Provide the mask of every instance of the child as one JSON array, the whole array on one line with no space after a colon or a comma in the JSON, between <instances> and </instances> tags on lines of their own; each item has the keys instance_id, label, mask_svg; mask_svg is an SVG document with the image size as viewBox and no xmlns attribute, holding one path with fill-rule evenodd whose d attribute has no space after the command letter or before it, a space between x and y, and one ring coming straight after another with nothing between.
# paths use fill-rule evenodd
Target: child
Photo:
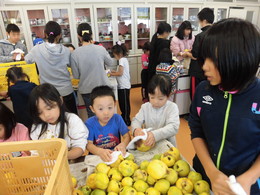
<instances>
[{"instance_id":1,"label":"child","mask_svg":"<svg viewBox=\"0 0 260 195\"><path fill-rule=\"evenodd\" d=\"M145 43L142 48L144 53L142 54L141 58L142 64L141 79L142 87L141 89L142 99L144 103L148 101L148 95L147 91L148 79L147 80L148 76L148 66L149 62L150 46L150 42L145 42Z\"/></svg>"},{"instance_id":2,"label":"child","mask_svg":"<svg viewBox=\"0 0 260 195\"><path fill-rule=\"evenodd\" d=\"M182 69L181 67L174 65L174 61L172 59L172 53L170 49L169 48L165 48L160 52L159 59L160 64L156 66L156 74L162 74L166 75L170 77L172 82L172 94L176 93L176 84L177 80L181 73Z\"/></svg>"},{"instance_id":3,"label":"child","mask_svg":"<svg viewBox=\"0 0 260 195\"><path fill-rule=\"evenodd\" d=\"M21 123L27 127L29 129L31 128L32 122L31 115L30 117L29 110L28 99L30 94L34 87L38 86L34 83L29 82L29 78L27 74L24 73L21 67L13 67L8 69L6 75L8 83L8 94L6 95L10 96L13 106L15 117L17 122ZM10 84L12 83L13 85Z\"/></svg>"},{"instance_id":4,"label":"child","mask_svg":"<svg viewBox=\"0 0 260 195\"><path fill-rule=\"evenodd\" d=\"M3 142L22 141L30 140L29 135L28 129L23 125L15 121L15 116L13 112L6 106L2 103L0 101L0 143Z\"/></svg>"},{"instance_id":5,"label":"child","mask_svg":"<svg viewBox=\"0 0 260 195\"><path fill-rule=\"evenodd\" d=\"M117 76L118 88L118 94L119 106L122 113L121 115L127 126L130 126L131 122L130 117L130 100L129 100L131 84L130 82L130 78L129 65L128 61L126 57L128 53L127 49L125 45L119 41L118 41L116 45L112 47L112 52L116 60L119 60L119 66L118 71L111 71L111 76Z\"/></svg>"},{"instance_id":6,"label":"child","mask_svg":"<svg viewBox=\"0 0 260 195\"><path fill-rule=\"evenodd\" d=\"M12 62L16 60L17 53L11 54L12 51L16 49L21 49L24 53L25 54L27 54L27 50L25 45L24 44L20 42L20 31L19 27L15 24L8 24L6 29L7 39L8 40L0 40L0 63L3 63ZM21 60L23 60L23 54L22 56Z\"/></svg>"},{"instance_id":7,"label":"child","mask_svg":"<svg viewBox=\"0 0 260 195\"><path fill-rule=\"evenodd\" d=\"M41 84L45 83L49 83L53 85L59 92L63 98L64 103L67 109L71 112L77 114L77 108L72 85L69 72L67 68L70 63L70 50L66 47L59 43L61 36L61 28L58 23L53 21L49 21L45 26L45 30L44 30L47 41L41 44L34 46L31 50L28 55L24 56L27 63L32 63L36 62L39 71L40 81Z\"/></svg>"},{"instance_id":8,"label":"child","mask_svg":"<svg viewBox=\"0 0 260 195\"><path fill-rule=\"evenodd\" d=\"M239 19L230 19L221 20L208 29L201 46L201 50L202 56L205 61L202 67L205 75L208 81L204 81L196 88L196 92L191 106L189 122L192 140L196 154L193 160L193 165L196 171L200 172L205 180L211 181L212 190L214 194L234 194L227 184L228 177L233 174L242 187L248 195L259 195L260 193L256 180L260 177L260 112L259 108L260 104L260 80L256 78L256 74L260 61L260 36L259 32L254 25L249 22Z\"/></svg>"},{"instance_id":9,"label":"child","mask_svg":"<svg viewBox=\"0 0 260 195\"><path fill-rule=\"evenodd\" d=\"M118 114L114 114L115 110L115 96L112 89L107 86L101 86L93 89L90 96L91 100L91 108L93 112L97 115L90 118L85 123L88 128L90 133L89 133L87 149L88 149L90 153L100 156L102 160L106 162L111 161L111 156L112 150L121 151L124 155L126 151L126 147L130 140L130 136L128 132L129 131L127 127L122 118ZM123 139L121 142L121 135Z\"/></svg>"},{"instance_id":10,"label":"child","mask_svg":"<svg viewBox=\"0 0 260 195\"><path fill-rule=\"evenodd\" d=\"M68 159L75 159L79 157L84 153L86 146L87 142L88 130L80 118L76 115L72 113L65 112L63 99L60 95L56 88L50 84L46 83L34 88L30 95L30 111L33 118L33 124L30 136L31 136L32 140L45 139L58 138L62 138L66 140L68 148Z\"/></svg>"},{"instance_id":11,"label":"child","mask_svg":"<svg viewBox=\"0 0 260 195\"><path fill-rule=\"evenodd\" d=\"M162 75L155 75L149 83L148 87L149 101L141 106L141 108L134 118L131 125L134 136L143 135L142 128L143 124L147 128L152 128L152 131L148 132L148 137L144 144L148 146L153 146L157 142L161 140L166 139L170 141L175 147L176 145L175 136L178 131L180 122L179 117L179 113L178 108L176 104L167 100L171 93L171 86L172 88L171 80L168 76Z\"/></svg>"}]
</instances>

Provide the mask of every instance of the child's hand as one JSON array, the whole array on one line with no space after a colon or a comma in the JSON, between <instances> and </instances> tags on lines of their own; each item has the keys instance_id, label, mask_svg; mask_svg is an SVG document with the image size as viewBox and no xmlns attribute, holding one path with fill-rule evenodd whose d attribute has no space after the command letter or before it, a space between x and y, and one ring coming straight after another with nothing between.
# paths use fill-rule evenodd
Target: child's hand
<instances>
[{"instance_id":1,"label":"child's hand","mask_svg":"<svg viewBox=\"0 0 260 195\"><path fill-rule=\"evenodd\" d=\"M118 144L114 149L116 151L121 151L123 154L124 156L126 153L126 147L125 143L121 142L123 143Z\"/></svg>"},{"instance_id":2,"label":"child's hand","mask_svg":"<svg viewBox=\"0 0 260 195\"><path fill-rule=\"evenodd\" d=\"M148 136L145 142L143 143L147 146L152 146L150 147L154 146L155 142L155 140L154 136L152 132L148 132L147 134Z\"/></svg>"},{"instance_id":3,"label":"child's hand","mask_svg":"<svg viewBox=\"0 0 260 195\"><path fill-rule=\"evenodd\" d=\"M8 93L6 92L0 92L0 96L5 97L3 98L7 98L8 97Z\"/></svg>"},{"instance_id":4,"label":"child's hand","mask_svg":"<svg viewBox=\"0 0 260 195\"><path fill-rule=\"evenodd\" d=\"M143 133L142 128L139 128L135 129L134 133L134 137L139 136L140 136L144 135L144 131Z\"/></svg>"},{"instance_id":5,"label":"child's hand","mask_svg":"<svg viewBox=\"0 0 260 195\"><path fill-rule=\"evenodd\" d=\"M108 149L104 149L100 148L97 155L100 156L101 159L105 162L110 162L112 159L111 153L114 152Z\"/></svg>"}]
</instances>

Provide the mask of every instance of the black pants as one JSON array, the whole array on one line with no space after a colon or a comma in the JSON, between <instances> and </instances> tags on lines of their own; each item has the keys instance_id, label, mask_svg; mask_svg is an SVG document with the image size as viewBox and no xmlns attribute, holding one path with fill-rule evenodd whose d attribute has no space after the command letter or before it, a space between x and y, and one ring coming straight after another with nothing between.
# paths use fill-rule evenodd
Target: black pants
<instances>
[{"instance_id":1,"label":"black pants","mask_svg":"<svg viewBox=\"0 0 260 195\"><path fill-rule=\"evenodd\" d=\"M88 116L88 118L93 117L91 116L95 116L95 115L90 108L91 104L90 95L90 93L86 94L81 94L85 104Z\"/></svg>"},{"instance_id":2,"label":"black pants","mask_svg":"<svg viewBox=\"0 0 260 195\"><path fill-rule=\"evenodd\" d=\"M148 98L147 85L148 87L148 69L143 69L141 72L141 81L142 87L141 91L142 97L143 99Z\"/></svg>"},{"instance_id":3,"label":"black pants","mask_svg":"<svg viewBox=\"0 0 260 195\"><path fill-rule=\"evenodd\" d=\"M64 104L68 111L75 114L78 114L77 109L77 107L75 99L74 93L72 93L66 96L63 96L63 98Z\"/></svg>"},{"instance_id":4,"label":"black pants","mask_svg":"<svg viewBox=\"0 0 260 195\"><path fill-rule=\"evenodd\" d=\"M130 89L118 89L118 94L119 106L122 113L122 115L121 115L126 124L129 126L131 122L130 117Z\"/></svg>"}]
</instances>

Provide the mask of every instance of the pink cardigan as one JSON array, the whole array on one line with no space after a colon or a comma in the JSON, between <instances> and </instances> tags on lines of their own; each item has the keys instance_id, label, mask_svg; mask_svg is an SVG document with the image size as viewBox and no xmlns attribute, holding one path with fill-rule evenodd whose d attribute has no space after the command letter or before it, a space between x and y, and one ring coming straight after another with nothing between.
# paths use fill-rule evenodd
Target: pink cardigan
<instances>
[{"instance_id":1,"label":"pink cardigan","mask_svg":"<svg viewBox=\"0 0 260 195\"><path fill-rule=\"evenodd\" d=\"M175 36L173 37L171 43L170 48L174 56L176 56L179 61L183 60L183 57L179 56L176 55L180 52L184 52L185 49L187 49L191 50L195 39L195 37L193 34L192 39L188 39L186 38L183 40L182 40Z\"/></svg>"},{"instance_id":2,"label":"pink cardigan","mask_svg":"<svg viewBox=\"0 0 260 195\"><path fill-rule=\"evenodd\" d=\"M28 130L29 129L22 124L18 123L17 124L13 130L11 137L6 140L0 139L0 143L3 142L21 141L31 140L30 139Z\"/></svg>"}]
</instances>

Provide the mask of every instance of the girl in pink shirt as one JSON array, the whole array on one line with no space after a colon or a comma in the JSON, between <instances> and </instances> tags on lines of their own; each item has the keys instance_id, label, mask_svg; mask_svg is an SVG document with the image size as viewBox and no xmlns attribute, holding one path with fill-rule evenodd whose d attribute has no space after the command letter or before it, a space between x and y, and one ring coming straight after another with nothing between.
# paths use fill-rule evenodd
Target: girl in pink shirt
<instances>
[{"instance_id":1,"label":"girl in pink shirt","mask_svg":"<svg viewBox=\"0 0 260 195\"><path fill-rule=\"evenodd\" d=\"M28 128L23 125L19 123L16 122L15 119L14 113L6 106L2 103L0 103L0 143L3 142L21 141L30 140L29 135Z\"/></svg>"},{"instance_id":2,"label":"girl in pink shirt","mask_svg":"<svg viewBox=\"0 0 260 195\"><path fill-rule=\"evenodd\" d=\"M171 43L170 48L174 56L176 56L179 61L181 61L185 58L188 57L187 53L191 51L192 47L193 44L195 39L194 35L192 35L192 30L191 23L188 21L184 21L180 26L177 31L175 36L172 39Z\"/></svg>"}]
</instances>

